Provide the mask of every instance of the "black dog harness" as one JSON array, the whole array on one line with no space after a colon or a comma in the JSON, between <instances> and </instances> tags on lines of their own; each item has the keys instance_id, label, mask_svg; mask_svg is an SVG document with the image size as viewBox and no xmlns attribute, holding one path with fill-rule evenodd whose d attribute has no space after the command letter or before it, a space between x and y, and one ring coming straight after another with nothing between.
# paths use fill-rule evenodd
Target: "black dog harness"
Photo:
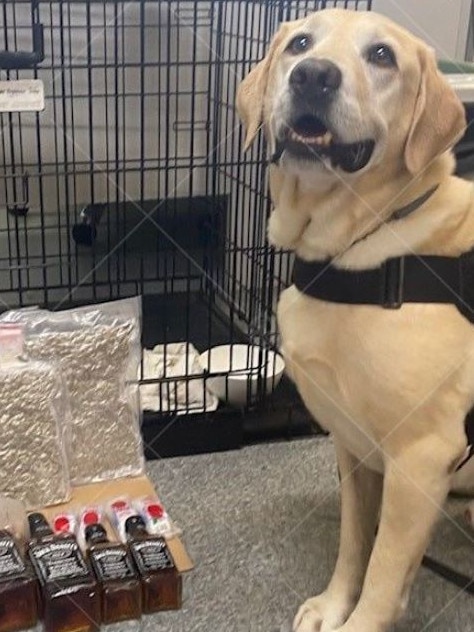
<instances>
[{"instance_id":1,"label":"black dog harness","mask_svg":"<svg viewBox=\"0 0 474 632\"><path fill-rule=\"evenodd\" d=\"M474 249L458 257L434 256L418 256L412 255L389 259L377 268L358 270L348 270L335 267L329 260L308 262L296 257L293 270L293 283L299 291L311 297L326 301L345 304L374 305L387 309L398 309L405 303L438 303L455 305L464 317L474 324ZM469 453L458 468L459 470L474 454L474 408L466 418L466 432L468 437ZM425 194L423 201L432 194ZM412 208L419 208L419 203Z\"/></svg>"},{"instance_id":2,"label":"black dog harness","mask_svg":"<svg viewBox=\"0 0 474 632\"><path fill-rule=\"evenodd\" d=\"M293 275L293 282L300 291L307 295L323 300L337 303L375 305L390 309L400 308L403 303L433 303L454 304L458 309L470 322L474 323L474 250L457 257L433 256L418 256L412 255L389 259L377 268L358 270L349 270L337 268L328 261L317 261L307 262L297 257L294 262Z\"/></svg>"}]
</instances>

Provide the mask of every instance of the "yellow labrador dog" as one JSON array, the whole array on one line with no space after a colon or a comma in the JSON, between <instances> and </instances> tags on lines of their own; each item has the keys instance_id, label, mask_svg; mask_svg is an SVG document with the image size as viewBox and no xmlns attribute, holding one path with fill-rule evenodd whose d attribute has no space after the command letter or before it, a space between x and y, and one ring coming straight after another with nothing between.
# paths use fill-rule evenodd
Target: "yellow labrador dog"
<instances>
[{"instance_id":1,"label":"yellow labrador dog","mask_svg":"<svg viewBox=\"0 0 474 632\"><path fill-rule=\"evenodd\" d=\"M290 374L312 415L333 433L341 481L342 517L340 548L335 571L326 592L303 603L294 621L294 632L381 632L387 630L405 608L410 587L448 492L456 486L466 492L474 491L473 459L455 474L467 451L465 420L474 403L474 326L454 302L401 301L397 282L380 304L310 295L312 263L323 280L326 263L336 285L356 271L388 270L386 261L404 257L426 281L417 292L431 292L423 266L435 276L440 256L456 258L474 248L474 191L471 184L452 175L454 160L451 149L466 128L463 106L437 69L434 54L424 43L383 16L335 9L317 12L304 19L282 25L271 44L267 56L246 76L239 89L237 105L247 131L247 148L263 125L273 160L269 182L274 208L269 223L268 237L274 245L295 250L300 269L300 282L283 291L277 310L283 350ZM361 291L374 294L372 275ZM400 268L393 277L400 283ZM326 283L328 295L335 289Z\"/></svg>"}]
</instances>

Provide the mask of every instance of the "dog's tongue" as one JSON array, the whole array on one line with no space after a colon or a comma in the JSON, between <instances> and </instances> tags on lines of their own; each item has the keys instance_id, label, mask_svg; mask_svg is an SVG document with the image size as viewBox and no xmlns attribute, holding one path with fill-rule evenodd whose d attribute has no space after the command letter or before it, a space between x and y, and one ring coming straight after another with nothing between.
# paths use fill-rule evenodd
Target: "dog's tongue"
<instances>
[{"instance_id":1,"label":"dog's tongue","mask_svg":"<svg viewBox=\"0 0 474 632\"><path fill-rule=\"evenodd\" d=\"M333 167L339 166L340 168L349 173L353 173L361 169L366 166L370 159L374 148L374 141L367 141L359 143L334 145L331 154L331 160Z\"/></svg>"}]
</instances>

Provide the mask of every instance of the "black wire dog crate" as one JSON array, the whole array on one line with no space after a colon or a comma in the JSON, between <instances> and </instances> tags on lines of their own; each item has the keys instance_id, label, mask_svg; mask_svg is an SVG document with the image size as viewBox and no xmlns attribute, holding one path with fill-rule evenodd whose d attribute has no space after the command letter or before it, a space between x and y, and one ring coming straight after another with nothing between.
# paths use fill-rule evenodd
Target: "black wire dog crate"
<instances>
[{"instance_id":1,"label":"black wire dog crate","mask_svg":"<svg viewBox=\"0 0 474 632\"><path fill-rule=\"evenodd\" d=\"M221 405L216 412L195 414L189 392L197 377L191 370L190 344L199 352L219 344L250 343L262 349L258 357L259 369L267 362L268 351L278 345L274 310L279 291L289 282L289 255L272 252L264 239L270 203L266 194L266 157L262 138L245 157L242 153L242 131L234 106L237 84L263 54L279 23L328 6L370 9L370 2L183 0L0 0L0 79L4 82L35 79L44 82L45 110L17 112L11 105L12 83L0 83L0 309L33 305L59 309L75 304L106 301L135 295L143 296L143 345L150 348L160 344L165 355L170 343L183 342L186 353L181 373L169 372L167 362L159 375L142 375L142 384L157 390L158 410L145 413L143 429L150 456L239 445L243 434L308 432L307 419L291 387L284 380L272 396L268 397L266 380L259 378L257 391L240 411ZM1 98L10 90L10 106ZM201 378L204 405L207 392Z\"/></svg>"}]
</instances>

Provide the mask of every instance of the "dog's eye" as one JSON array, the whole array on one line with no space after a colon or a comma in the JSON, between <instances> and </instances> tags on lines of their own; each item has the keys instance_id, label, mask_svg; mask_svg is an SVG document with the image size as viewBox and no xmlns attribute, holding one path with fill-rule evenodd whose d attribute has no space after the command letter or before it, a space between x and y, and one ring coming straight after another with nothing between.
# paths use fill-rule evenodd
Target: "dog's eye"
<instances>
[{"instance_id":1,"label":"dog's eye","mask_svg":"<svg viewBox=\"0 0 474 632\"><path fill-rule=\"evenodd\" d=\"M304 34L300 34L292 39L288 45L286 50L291 53L296 55L304 52L309 49L312 45L312 39L310 35Z\"/></svg>"},{"instance_id":2,"label":"dog's eye","mask_svg":"<svg viewBox=\"0 0 474 632\"><path fill-rule=\"evenodd\" d=\"M368 62L381 67L390 68L396 67L397 64L395 55L392 49L388 45L380 43L377 43L369 48L366 54Z\"/></svg>"}]
</instances>

